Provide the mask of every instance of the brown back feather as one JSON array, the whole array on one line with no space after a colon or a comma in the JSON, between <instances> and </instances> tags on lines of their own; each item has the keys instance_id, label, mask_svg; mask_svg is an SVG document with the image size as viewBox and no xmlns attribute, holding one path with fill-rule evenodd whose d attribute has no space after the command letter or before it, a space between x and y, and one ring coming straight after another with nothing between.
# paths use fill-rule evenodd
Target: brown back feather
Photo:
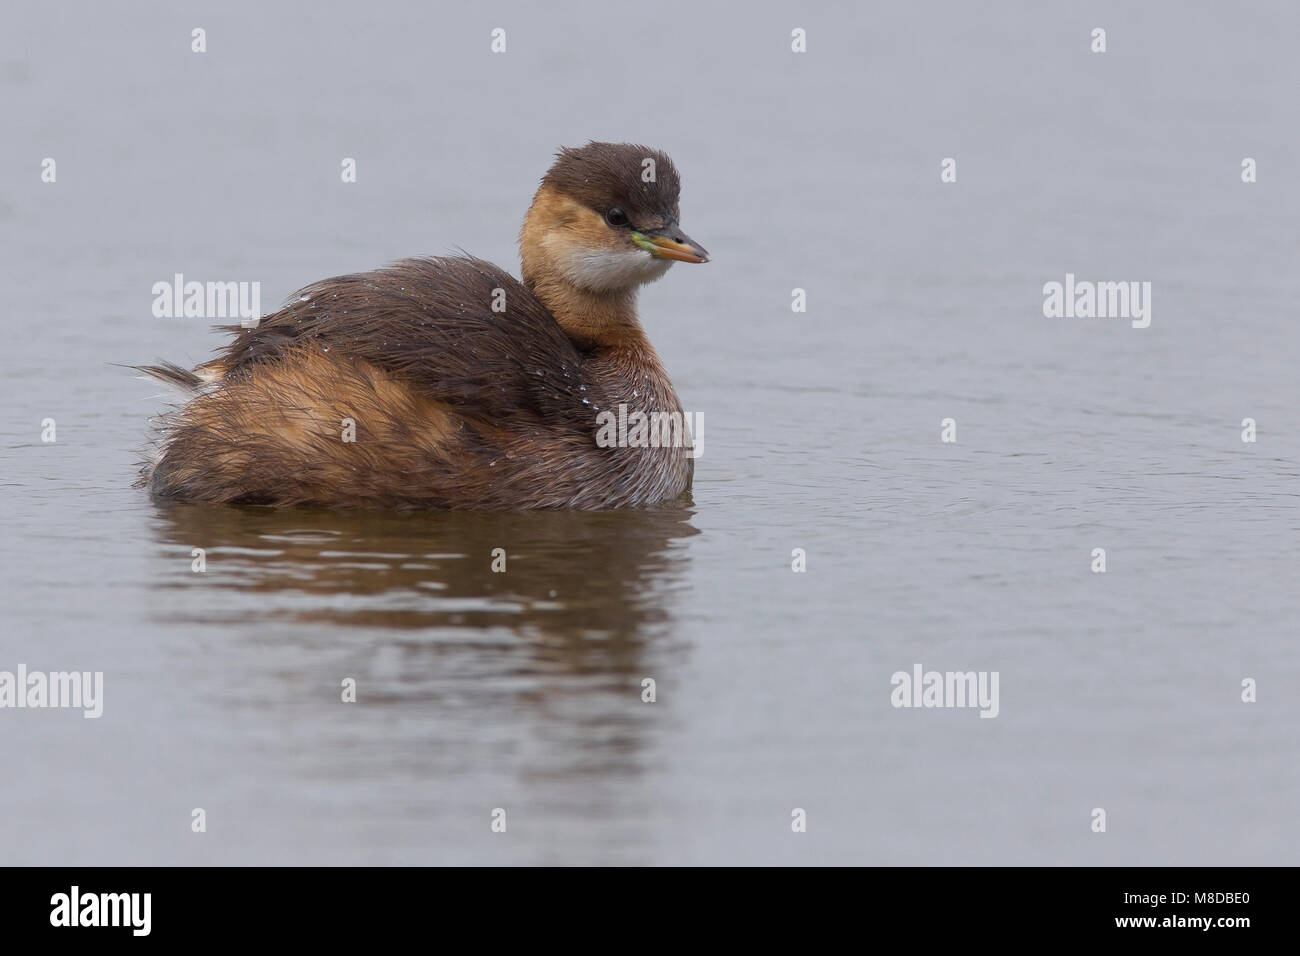
<instances>
[{"instance_id":1,"label":"brown back feather","mask_svg":"<svg viewBox=\"0 0 1300 956\"><path fill-rule=\"evenodd\" d=\"M280 311L264 319L256 329L229 328L238 334L216 362L230 380L310 343L325 349L337 348L409 382L429 398L448 404L466 417L495 422L532 418L541 426L592 433L595 410L607 404L600 384L584 373L584 358L537 296L503 270L479 258L409 258L384 269L323 280L304 289ZM504 312L492 311L496 289L504 291Z\"/></svg>"}]
</instances>

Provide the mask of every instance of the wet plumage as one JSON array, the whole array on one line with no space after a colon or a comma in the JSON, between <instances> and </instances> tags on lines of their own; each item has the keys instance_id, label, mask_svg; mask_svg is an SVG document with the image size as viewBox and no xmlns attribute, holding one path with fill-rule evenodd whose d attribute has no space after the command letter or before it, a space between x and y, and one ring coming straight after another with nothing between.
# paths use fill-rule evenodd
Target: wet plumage
<instances>
[{"instance_id":1,"label":"wet plumage","mask_svg":"<svg viewBox=\"0 0 1300 956\"><path fill-rule=\"evenodd\" d=\"M596 440L599 411L682 412L678 398L635 313L636 287L660 275L673 260L705 262L706 254L677 227L677 175L667 155L636 146L592 144L563 152L537 193L520 236L524 281L475 258L413 258L377 271L328 279L304 289L254 329L242 329L216 359L191 373L166 363L144 370L194 394L187 405L163 422L158 454L141 478L156 495L192 500L283 505L301 503L449 508L611 508L672 499L690 488L693 466L688 447L599 447ZM660 174L652 184L640 179L644 158L652 158Z\"/></svg>"}]
</instances>

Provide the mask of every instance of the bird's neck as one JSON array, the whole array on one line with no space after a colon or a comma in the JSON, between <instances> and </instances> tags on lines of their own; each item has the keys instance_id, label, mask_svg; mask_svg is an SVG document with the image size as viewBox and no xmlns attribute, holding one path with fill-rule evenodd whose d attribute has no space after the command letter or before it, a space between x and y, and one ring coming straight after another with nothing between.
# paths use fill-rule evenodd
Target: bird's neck
<instances>
[{"instance_id":1,"label":"bird's neck","mask_svg":"<svg viewBox=\"0 0 1300 956\"><path fill-rule=\"evenodd\" d=\"M544 276L525 276L525 282L547 307L575 346L587 356L586 371L601 384L610 401L627 404L630 409L666 412L680 411L680 403L664 366L639 321L636 310L636 289L600 294L577 288L571 284Z\"/></svg>"},{"instance_id":2,"label":"bird's neck","mask_svg":"<svg viewBox=\"0 0 1300 956\"><path fill-rule=\"evenodd\" d=\"M583 351L596 352L608 350L653 351L638 318L636 288L599 293L581 289L557 277L544 274L538 276L525 276L525 282L546 306L568 337Z\"/></svg>"}]
</instances>

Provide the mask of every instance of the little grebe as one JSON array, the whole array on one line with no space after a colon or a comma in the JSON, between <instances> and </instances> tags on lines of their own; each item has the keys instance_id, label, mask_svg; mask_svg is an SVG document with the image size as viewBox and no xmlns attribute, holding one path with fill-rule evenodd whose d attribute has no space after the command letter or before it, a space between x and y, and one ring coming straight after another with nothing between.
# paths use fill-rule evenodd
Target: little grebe
<instances>
[{"instance_id":1,"label":"little grebe","mask_svg":"<svg viewBox=\"0 0 1300 956\"><path fill-rule=\"evenodd\" d=\"M636 145L592 143L561 150L534 197L520 235L523 284L487 261L468 257L407 259L381 270L323 280L295 295L287 306L238 334L216 359L191 371L166 363L141 369L192 394L188 404L164 420L156 457L142 472L141 483L158 496L207 502L503 509L556 508L603 509L675 499L691 487L693 462L689 438L673 447L603 447L598 438L600 412L683 413L678 397L636 314L637 288L660 277L674 261L706 263L708 253L679 229L679 176L667 154Z\"/></svg>"}]
</instances>

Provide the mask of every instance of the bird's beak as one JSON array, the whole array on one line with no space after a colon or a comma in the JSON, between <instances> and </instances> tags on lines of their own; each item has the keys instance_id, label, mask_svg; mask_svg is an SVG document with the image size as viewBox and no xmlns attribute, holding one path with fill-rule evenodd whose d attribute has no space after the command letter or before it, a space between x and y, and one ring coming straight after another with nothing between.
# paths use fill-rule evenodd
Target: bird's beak
<instances>
[{"instance_id":1,"label":"bird's beak","mask_svg":"<svg viewBox=\"0 0 1300 956\"><path fill-rule=\"evenodd\" d=\"M708 252L673 224L667 228L650 233L632 232L632 238L636 244L650 253L653 257L693 263L703 263L709 261Z\"/></svg>"}]
</instances>

